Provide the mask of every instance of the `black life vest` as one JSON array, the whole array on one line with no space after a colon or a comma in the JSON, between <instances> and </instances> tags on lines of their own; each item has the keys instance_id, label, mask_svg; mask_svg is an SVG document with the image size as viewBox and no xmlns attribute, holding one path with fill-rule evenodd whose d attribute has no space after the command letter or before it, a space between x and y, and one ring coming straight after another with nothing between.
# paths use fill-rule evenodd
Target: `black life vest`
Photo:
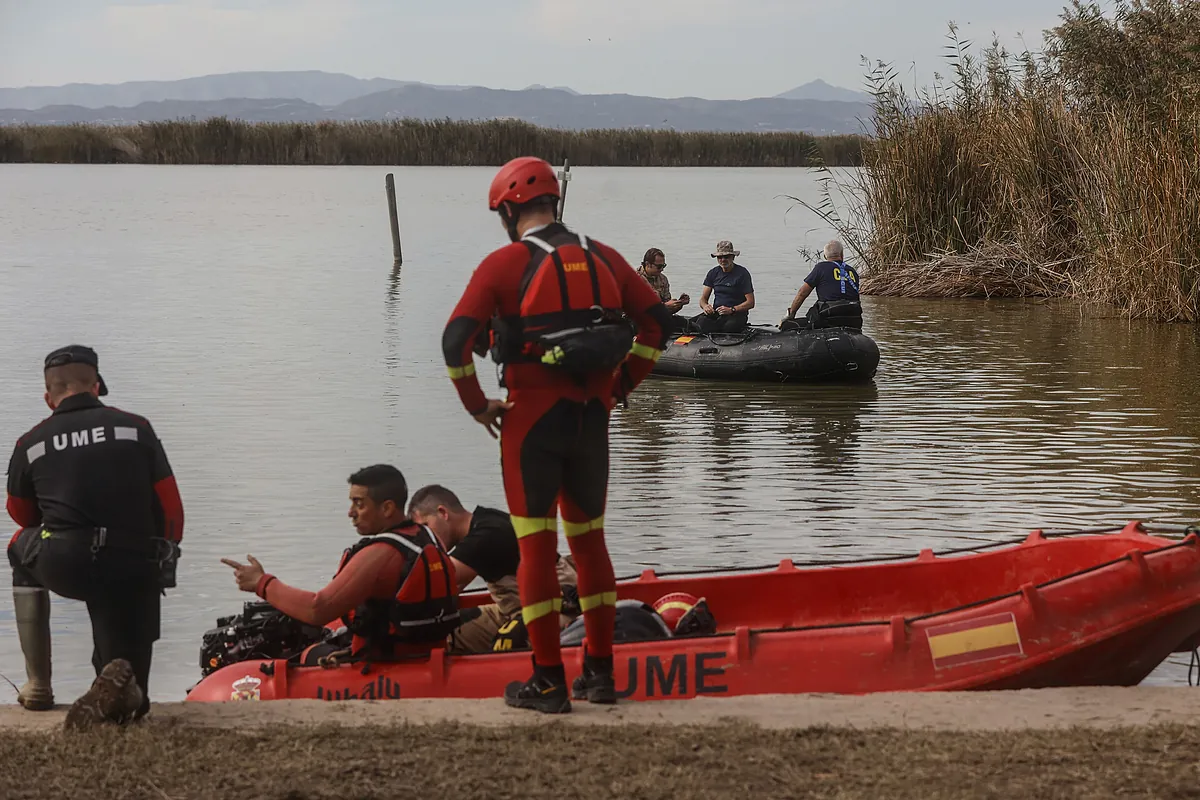
<instances>
[{"instance_id":1,"label":"black life vest","mask_svg":"<svg viewBox=\"0 0 1200 800\"><path fill-rule=\"evenodd\" d=\"M390 531L363 539L346 550L339 565L339 573L357 553L374 544L386 543L398 550L404 557L405 565L400 576L395 596L388 599L370 599L343 617L343 622L351 632L366 639L369 646L385 651L395 644L432 644L443 640L458 626L457 584L449 557L435 536L426 527L407 521Z\"/></svg>"},{"instance_id":2,"label":"black life vest","mask_svg":"<svg viewBox=\"0 0 1200 800\"><path fill-rule=\"evenodd\" d=\"M829 301L817 301L810 309L807 315L810 322L810 327L815 329L822 328L842 327L862 330L863 322L862 316L863 310L859 301L847 299L837 299Z\"/></svg>"},{"instance_id":3,"label":"black life vest","mask_svg":"<svg viewBox=\"0 0 1200 800\"><path fill-rule=\"evenodd\" d=\"M529 234L520 241L529 249L529 260L519 283L519 314L493 318L491 332L491 356L498 364L536 363L580 377L597 372L612 371L625 360L633 343L634 329L623 316L621 291L611 266L601 254L590 247L586 236L574 234L557 224L546 240Z\"/></svg>"}]
</instances>

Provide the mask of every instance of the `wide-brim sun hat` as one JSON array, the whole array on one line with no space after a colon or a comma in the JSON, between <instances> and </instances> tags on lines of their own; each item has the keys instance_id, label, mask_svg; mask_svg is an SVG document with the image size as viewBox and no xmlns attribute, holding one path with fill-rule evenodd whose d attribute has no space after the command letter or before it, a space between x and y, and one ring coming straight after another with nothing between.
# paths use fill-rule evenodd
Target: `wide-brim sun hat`
<instances>
[{"instance_id":1,"label":"wide-brim sun hat","mask_svg":"<svg viewBox=\"0 0 1200 800\"><path fill-rule=\"evenodd\" d=\"M740 250L735 250L731 241L723 240L717 243L715 250L711 255L714 258L725 255L733 256L736 257L740 255Z\"/></svg>"}]
</instances>

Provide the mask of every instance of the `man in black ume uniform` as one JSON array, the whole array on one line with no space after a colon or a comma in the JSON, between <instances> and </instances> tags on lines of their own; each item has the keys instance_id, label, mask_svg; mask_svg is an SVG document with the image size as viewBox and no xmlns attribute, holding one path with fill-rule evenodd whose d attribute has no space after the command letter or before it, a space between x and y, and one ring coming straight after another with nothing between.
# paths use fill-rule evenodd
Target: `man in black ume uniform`
<instances>
[{"instance_id":1,"label":"man in black ume uniform","mask_svg":"<svg viewBox=\"0 0 1200 800\"><path fill-rule=\"evenodd\" d=\"M183 531L183 507L165 452L148 419L104 405L98 397L108 394L94 349L72 344L48 354L44 362L45 401L53 413L18 439L8 466L6 510L22 528L12 537L7 550L13 573L14 608L28 680L19 693L19 703L30 711L52 708L49 592L86 602L92 628L94 647L92 662L98 677L90 690L73 705L66 720L69 727L141 717L149 710L148 682L153 645L160 635L160 605L162 590L175 586L174 573Z\"/></svg>"}]
</instances>

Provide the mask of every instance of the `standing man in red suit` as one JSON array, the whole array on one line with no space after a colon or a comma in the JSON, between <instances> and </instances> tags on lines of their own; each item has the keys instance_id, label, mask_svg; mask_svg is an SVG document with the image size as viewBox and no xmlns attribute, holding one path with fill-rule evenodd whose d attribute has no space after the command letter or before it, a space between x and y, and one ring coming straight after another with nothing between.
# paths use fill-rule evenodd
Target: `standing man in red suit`
<instances>
[{"instance_id":1,"label":"standing man in red suit","mask_svg":"<svg viewBox=\"0 0 1200 800\"><path fill-rule=\"evenodd\" d=\"M477 266L443 333L443 351L449 374L467 411L500 442L502 472L509 510L520 548L518 579L523 618L533 651L533 675L524 683L510 683L505 692L506 704L555 714L570 711L570 697L601 703L615 703L612 650L616 597L614 573L603 536L609 465L608 414L647 376L665 346L670 315L655 292L613 248L572 231L555 219L560 190L552 165L542 159L522 156L501 167L489 190L489 209L497 212L511 243L491 253ZM580 603L585 619L587 643L583 671L568 694L558 638L562 598L556 572L557 517L560 510L569 547L577 566ZM501 382L509 392L506 402L482 394L472 356L486 329L493 359L505 366ZM624 318L626 313L637 326L637 336Z\"/></svg>"}]
</instances>

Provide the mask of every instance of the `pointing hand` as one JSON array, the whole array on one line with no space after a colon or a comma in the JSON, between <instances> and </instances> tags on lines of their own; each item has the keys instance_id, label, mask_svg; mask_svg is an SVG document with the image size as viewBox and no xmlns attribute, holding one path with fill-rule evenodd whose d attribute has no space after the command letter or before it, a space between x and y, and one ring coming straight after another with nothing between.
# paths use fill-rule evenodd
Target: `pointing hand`
<instances>
[{"instance_id":1,"label":"pointing hand","mask_svg":"<svg viewBox=\"0 0 1200 800\"><path fill-rule=\"evenodd\" d=\"M234 576L239 589L246 592L254 592L265 571L260 562L248 553L249 566L230 559L222 558L221 562L234 569Z\"/></svg>"}]
</instances>

